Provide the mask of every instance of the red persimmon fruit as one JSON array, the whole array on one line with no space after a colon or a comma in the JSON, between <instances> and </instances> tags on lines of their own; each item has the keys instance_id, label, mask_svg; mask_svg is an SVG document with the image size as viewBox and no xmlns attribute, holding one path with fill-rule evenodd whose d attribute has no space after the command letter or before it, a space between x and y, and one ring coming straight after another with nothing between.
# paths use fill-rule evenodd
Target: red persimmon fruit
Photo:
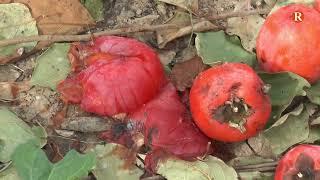
<instances>
[{"instance_id":1,"label":"red persimmon fruit","mask_svg":"<svg viewBox=\"0 0 320 180\"><path fill-rule=\"evenodd\" d=\"M72 46L69 54L69 58L73 66L74 71L80 71L79 73L67 79L59 84L57 88L65 101L73 103L80 103L82 108L86 111L98 114L111 116L115 114L132 112L137 109L142 105L152 99L159 91L166 82L166 78L161 64L155 51L143 43L133 39L113 36L97 37L93 42L82 44L77 43ZM81 67L82 60L87 67Z\"/></svg>"},{"instance_id":2,"label":"red persimmon fruit","mask_svg":"<svg viewBox=\"0 0 320 180\"><path fill-rule=\"evenodd\" d=\"M270 99L265 93L265 85L252 68L247 65L240 63L223 63L225 64L215 66L199 74L194 82L190 92L190 107L194 120L200 129L208 136L216 140L227 142L234 142L241 141L253 136L258 132L263 129L270 115L271 109Z\"/></svg>"},{"instance_id":3,"label":"red persimmon fruit","mask_svg":"<svg viewBox=\"0 0 320 180\"><path fill-rule=\"evenodd\" d=\"M320 179L320 146L312 145L299 145L295 147L294 147L283 156L277 166L275 174L275 180L292 180L296 179L307 180L316 180Z\"/></svg>"},{"instance_id":4,"label":"red persimmon fruit","mask_svg":"<svg viewBox=\"0 0 320 180\"><path fill-rule=\"evenodd\" d=\"M256 47L259 63L264 70L270 72L289 71L297 74L303 77L313 84L316 81L320 78L320 25L320 13L313 8L300 4L295 4L283 7L277 10L268 17L260 30L257 40Z\"/></svg>"}]
</instances>

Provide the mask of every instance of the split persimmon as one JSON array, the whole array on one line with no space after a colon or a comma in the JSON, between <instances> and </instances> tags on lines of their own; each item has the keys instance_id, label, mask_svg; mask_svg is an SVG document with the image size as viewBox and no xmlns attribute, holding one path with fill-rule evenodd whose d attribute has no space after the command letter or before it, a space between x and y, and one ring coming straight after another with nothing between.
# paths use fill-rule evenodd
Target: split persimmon
<instances>
[{"instance_id":1,"label":"split persimmon","mask_svg":"<svg viewBox=\"0 0 320 180\"><path fill-rule=\"evenodd\" d=\"M215 66L199 74L194 82L190 92L190 108L194 119L199 128L208 136L216 140L227 142L234 142L241 141L253 136L258 132L263 129L270 115L271 109L270 99L266 94L264 90L265 88L264 84L252 68L247 65L239 63L223 63L225 64Z\"/></svg>"},{"instance_id":2,"label":"split persimmon","mask_svg":"<svg viewBox=\"0 0 320 180\"><path fill-rule=\"evenodd\" d=\"M270 15L268 16L259 33L256 46L258 61L264 71L271 72L290 71L303 77L312 83L320 79L320 25L320 13L313 8L300 4L293 4L280 8Z\"/></svg>"},{"instance_id":3,"label":"split persimmon","mask_svg":"<svg viewBox=\"0 0 320 180\"><path fill-rule=\"evenodd\" d=\"M113 36L97 37L94 41L82 44L77 43L72 46L69 55L74 71L81 71L60 83L57 88L65 101L73 103L80 103L82 108L86 111L98 114L111 116L121 113L127 113L132 112L156 96L159 91L166 83L166 78L160 61L155 51L143 43L133 39Z\"/></svg>"}]
</instances>

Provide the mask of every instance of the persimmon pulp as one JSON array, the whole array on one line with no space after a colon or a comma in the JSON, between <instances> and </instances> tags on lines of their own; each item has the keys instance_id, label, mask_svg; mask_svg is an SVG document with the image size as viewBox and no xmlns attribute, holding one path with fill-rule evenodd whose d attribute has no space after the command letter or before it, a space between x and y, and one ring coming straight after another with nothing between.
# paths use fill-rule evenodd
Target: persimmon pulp
<instances>
[{"instance_id":1,"label":"persimmon pulp","mask_svg":"<svg viewBox=\"0 0 320 180\"><path fill-rule=\"evenodd\" d=\"M270 115L271 109L270 99L265 92L265 85L252 68L247 65L239 63L223 63L225 64L215 66L199 74L194 82L190 92L190 107L192 114L194 120L200 129L208 136L216 140L227 142L234 142L241 141L253 136L263 129Z\"/></svg>"}]
</instances>

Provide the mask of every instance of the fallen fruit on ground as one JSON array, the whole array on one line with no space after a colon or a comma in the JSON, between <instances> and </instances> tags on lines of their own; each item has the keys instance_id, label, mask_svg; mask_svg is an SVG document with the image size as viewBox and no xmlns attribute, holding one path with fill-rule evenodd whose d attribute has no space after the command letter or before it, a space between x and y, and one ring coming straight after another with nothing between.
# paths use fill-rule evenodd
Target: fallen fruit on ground
<instances>
[{"instance_id":1,"label":"fallen fruit on ground","mask_svg":"<svg viewBox=\"0 0 320 180\"><path fill-rule=\"evenodd\" d=\"M144 140L146 145L150 147L152 151L160 149L177 156L183 159L190 160L203 156L211 152L210 139L203 134L194 123L190 114L180 100L175 88L170 82L169 84L162 89L160 94L137 111L129 116L129 118L138 121L143 122L144 126Z\"/></svg>"},{"instance_id":2,"label":"fallen fruit on ground","mask_svg":"<svg viewBox=\"0 0 320 180\"><path fill-rule=\"evenodd\" d=\"M192 120L191 115L187 110L183 103L181 102L174 86L169 82L161 91L158 95L135 112L130 114L127 119L127 125L121 125L125 128L113 128L118 130L118 131L109 131L103 132L100 136L102 139L124 145L133 150L139 142L132 142L129 136L134 136L140 131L144 136L144 144L150 150L147 156L148 161L144 163L149 170L153 171L159 160L163 160L173 155L185 160L195 160L199 157L203 157L212 152L211 139L204 135L195 124ZM131 126L130 130L126 127ZM122 129L121 133L118 129Z\"/></svg>"},{"instance_id":3,"label":"fallen fruit on ground","mask_svg":"<svg viewBox=\"0 0 320 180\"><path fill-rule=\"evenodd\" d=\"M271 109L270 99L266 94L265 89L266 87L262 81L257 75L253 69L247 65L239 63L223 63L225 64L215 66L199 74L195 80L190 92L190 107L194 120L200 129L208 136L216 140L227 142L235 142L244 140L255 135L261 130L263 129L270 115Z\"/></svg>"},{"instance_id":4,"label":"fallen fruit on ground","mask_svg":"<svg viewBox=\"0 0 320 180\"><path fill-rule=\"evenodd\" d=\"M306 179L315 180L320 179L320 146L312 145L298 145L286 153L282 158L278 164L275 174L275 180L281 180L302 179Z\"/></svg>"},{"instance_id":5,"label":"fallen fruit on ground","mask_svg":"<svg viewBox=\"0 0 320 180\"><path fill-rule=\"evenodd\" d=\"M80 103L82 108L86 111L98 114L111 116L121 113L127 113L132 112L151 99L158 93L160 89L166 82L166 78L157 54L149 47L145 44L134 39L111 36L105 36L97 38L91 42L85 43L76 43L71 46L68 56L71 62L73 71L78 73L71 76L59 84L57 88L66 102L76 103Z\"/></svg>"},{"instance_id":6,"label":"fallen fruit on ground","mask_svg":"<svg viewBox=\"0 0 320 180\"><path fill-rule=\"evenodd\" d=\"M267 18L259 33L257 40L257 55L260 65L265 71L272 72L289 71L297 74L303 77L313 84L316 81L320 78L320 50L319 52L320 44L320 13L313 8L300 4L295 4L293 5L289 5L281 8L269 16Z\"/></svg>"}]
</instances>

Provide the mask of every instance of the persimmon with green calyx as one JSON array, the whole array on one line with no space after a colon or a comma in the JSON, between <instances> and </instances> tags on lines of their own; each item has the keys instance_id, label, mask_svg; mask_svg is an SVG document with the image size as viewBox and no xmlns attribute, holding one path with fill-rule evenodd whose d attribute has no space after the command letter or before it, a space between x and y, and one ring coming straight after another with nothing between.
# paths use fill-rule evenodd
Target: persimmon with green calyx
<instances>
[{"instance_id":1,"label":"persimmon with green calyx","mask_svg":"<svg viewBox=\"0 0 320 180\"><path fill-rule=\"evenodd\" d=\"M270 72L290 71L303 77L311 83L316 82L320 77L320 25L320 13L313 8L300 4L293 4L280 8L270 15L269 15L261 28L257 39L256 46L257 55L259 63L263 70Z\"/></svg>"},{"instance_id":2,"label":"persimmon with green calyx","mask_svg":"<svg viewBox=\"0 0 320 180\"><path fill-rule=\"evenodd\" d=\"M162 66L156 52L145 44L134 39L112 36L103 36L95 39L91 42L83 43L76 43L72 45L68 55L72 65L72 69L75 73L58 85L57 90L61 93L63 101L74 103L80 103L83 110L105 116L111 116L123 113L129 113L134 111L150 100L158 94L160 90L167 82Z\"/></svg>"},{"instance_id":3,"label":"persimmon with green calyx","mask_svg":"<svg viewBox=\"0 0 320 180\"><path fill-rule=\"evenodd\" d=\"M266 94L266 87L262 81L250 66L240 63L225 63L220 65L214 66L198 75L194 82L190 92L190 107L194 120L200 129L208 136L216 140L227 142L235 142L242 141L257 134L261 130L263 129L270 115L271 109L270 99Z\"/></svg>"},{"instance_id":4,"label":"persimmon with green calyx","mask_svg":"<svg viewBox=\"0 0 320 180\"><path fill-rule=\"evenodd\" d=\"M275 173L275 180L319 180L320 178L320 146L314 145L298 145L290 150L282 157L277 166Z\"/></svg>"}]
</instances>

